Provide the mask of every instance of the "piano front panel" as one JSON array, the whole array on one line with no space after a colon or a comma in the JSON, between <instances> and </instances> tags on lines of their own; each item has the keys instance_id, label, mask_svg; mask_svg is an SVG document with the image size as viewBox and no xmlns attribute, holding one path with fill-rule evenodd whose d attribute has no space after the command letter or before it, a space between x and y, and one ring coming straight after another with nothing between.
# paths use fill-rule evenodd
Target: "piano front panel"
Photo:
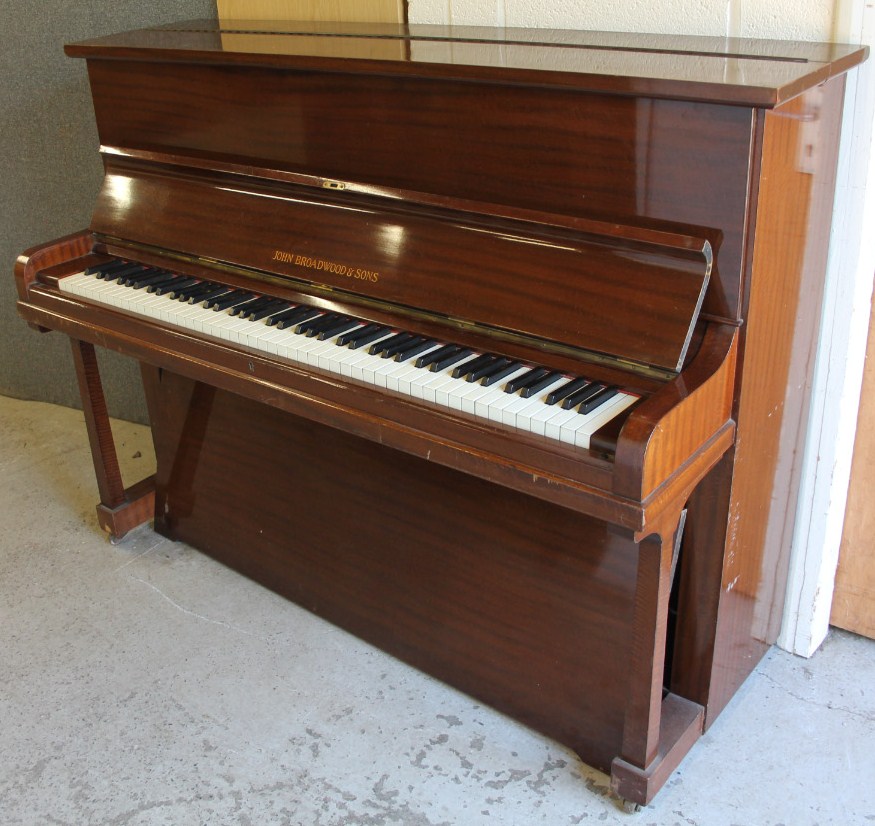
<instances>
[{"instance_id":1,"label":"piano front panel","mask_svg":"<svg viewBox=\"0 0 875 826\"><path fill-rule=\"evenodd\" d=\"M146 368L144 372L158 460L156 526L166 536L191 542L227 564L352 633L570 746L587 762L606 771L621 745L639 550L628 535L599 521L408 455L330 429L165 371Z\"/></svg>"},{"instance_id":2,"label":"piano front panel","mask_svg":"<svg viewBox=\"0 0 875 826\"><path fill-rule=\"evenodd\" d=\"M459 84L433 79L284 71L274 69L90 59L89 69L101 143L106 146L186 155L416 191L630 224L689 230L696 226L712 242L718 263L705 303L705 312L732 319L739 315L749 162L753 141L751 111L742 107L474 83Z\"/></svg>"}]
</instances>

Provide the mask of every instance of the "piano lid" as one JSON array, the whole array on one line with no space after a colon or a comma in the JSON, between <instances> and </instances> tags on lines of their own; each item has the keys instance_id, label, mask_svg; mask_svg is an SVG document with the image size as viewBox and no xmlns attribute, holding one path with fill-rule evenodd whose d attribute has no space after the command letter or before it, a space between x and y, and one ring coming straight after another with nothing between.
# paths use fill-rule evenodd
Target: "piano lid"
<instances>
[{"instance_id":1,"label":"piano lid","mask_svg":"<svg viewBox=\"0 0 875 826\"><path fill-rule=\"evenodd\" d=\"M67 46L67 54L76 57L160 60L201 63L219 62L321 71L337 71L499 82L653 97L663 97L772 108L865 60L868 48L850 45L726 38L534 29L375 24L336 24L277 21L202 21L172 24L89 40Z\"/></svg>"}]
</instances>

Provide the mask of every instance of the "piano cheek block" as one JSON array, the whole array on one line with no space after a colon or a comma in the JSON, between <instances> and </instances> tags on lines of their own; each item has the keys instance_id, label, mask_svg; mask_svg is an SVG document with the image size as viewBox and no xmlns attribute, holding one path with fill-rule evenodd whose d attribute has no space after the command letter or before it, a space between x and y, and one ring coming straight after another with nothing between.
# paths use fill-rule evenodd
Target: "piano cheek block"
<instances>
[{"instance_id":1,"label":"piano cheek block","mask_svg":"<svg viewBox=\"0 0 875 826\"><path fill-rule=\"evenodd\" d=\"M67 53L86 59L106 174L88 230L24 252L15 266L20 314L33 326L70 335L97 479L99 523L115 538L151 517L161 534L184 540L362 638L573 748L584 761L610 774L613 791L635 805L649 802L775 639L762 617L779 616L789 549L777 541L796 502L772 495L776 478L795 491L808 397L786 389L809 369L791 342L815 337L827 250L809 229L829 225L838 128L818 130L818 170L798 170L793 152L817 86L820 124L838 123L845 73L866 58L866 49L830 44L761 42L753 55L703 51L697 39L581 32L477 31L477 63L456 59L473 45L471 29L392 28L363 43L354 27L321 32L317 50L302 33L273 33L270 55L201 22L71 44ZM140 361L158 460L156 475L126 488L119 472L93 345L105 345ZM727 57L750 64L750 72L727 78L721 68ZM454 41L444 50L420 49L422 37ZM380 129L348 128L379 114Z\"/></svg>"}]
</instances>

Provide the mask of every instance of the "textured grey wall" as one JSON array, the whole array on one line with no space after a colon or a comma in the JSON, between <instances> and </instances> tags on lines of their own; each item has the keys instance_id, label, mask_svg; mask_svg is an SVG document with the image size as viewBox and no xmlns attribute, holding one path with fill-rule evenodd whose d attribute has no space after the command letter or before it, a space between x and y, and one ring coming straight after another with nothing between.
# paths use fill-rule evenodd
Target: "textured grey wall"
<instances>
[{"instance_id":1,"label":"textured grey wall","mask_svg":"<svg viewBox=\"0 0 875 826\"><path fill-rule=\"evenodd\" d=\"M130 29L191 18L216 17L215 0L88 0L58 0L35 4L0 2L0 169L0 329L0 393L21 398L36 399L79 407L78 397L67 338L56 333L38 335L16 316L12 269L15 258L23 249L87 227L102 172L84 61L64 57L64 43ZM144 421L145 409L135 363L109 354L100 358L111 413L128 419Z\"/></svg>"}]
</instances>

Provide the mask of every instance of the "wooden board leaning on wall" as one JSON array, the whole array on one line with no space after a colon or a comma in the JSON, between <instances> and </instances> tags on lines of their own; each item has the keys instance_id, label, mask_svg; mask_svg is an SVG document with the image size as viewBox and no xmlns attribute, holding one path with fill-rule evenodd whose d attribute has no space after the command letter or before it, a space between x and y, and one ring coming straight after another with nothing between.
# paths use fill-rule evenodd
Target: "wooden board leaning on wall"
<instances>
[{"instance_id":1,"label":"wooden board leaning on wall","mask_svg":"<svg viewBox=\"0 0 875 826\"><path fill-rule=\"evenodd\" d=\"M302 20L311 21L403 23L405 18L405 0L217 0L218 15L220 20Z\"/></svg>"},{"instance_id":2,"label":"wooden board leaning on wall","mask_svg":"<svg viewBox=\"0 0 875 826\"><path fill-rule=\"evenodd\" d=\"M831 615L831 624L875 639L875 555L871 551L872 530L875 526L875 511L871 506L872 488L875 483L875 314L871 319L850 485Z\"/></svg>"}]
</instances>

